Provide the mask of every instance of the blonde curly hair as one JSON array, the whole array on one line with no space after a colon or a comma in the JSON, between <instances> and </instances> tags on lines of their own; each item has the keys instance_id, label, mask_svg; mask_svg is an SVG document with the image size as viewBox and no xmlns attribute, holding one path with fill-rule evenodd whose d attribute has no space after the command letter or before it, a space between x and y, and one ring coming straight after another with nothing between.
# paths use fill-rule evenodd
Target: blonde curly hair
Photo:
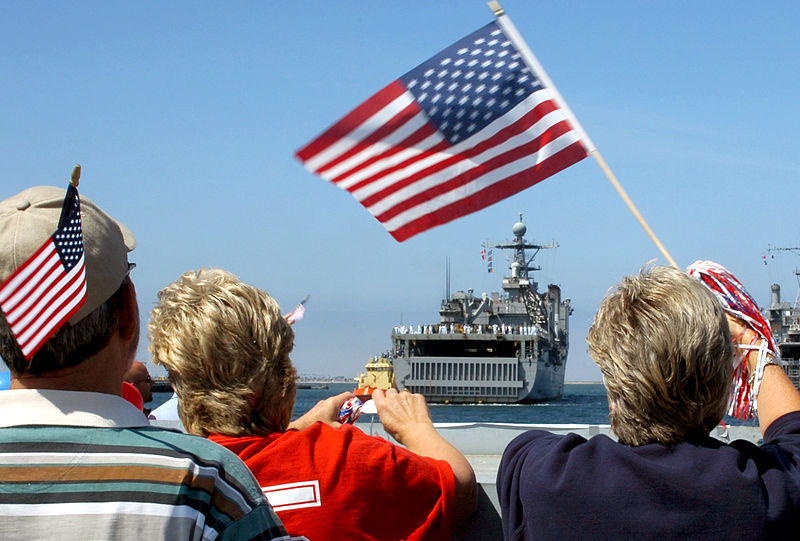
<instances>
[{"instance_id":1,"label":"blonde curly hair","mask_svg":"<svg viewBox=\"0 0 800 541\"><path fill-rule=\"evenodd\" d=\"M722 419L726 409L732 375L732 346L728 323L721 305L704 286L681 271L672 267L657 266L641 270L639 275L625 277L604 299L595 317L587 338L589 353L601 369L608 394L612 429L622 443L637 446L655 442L670 444L706 436Z\"/></svg>"},{"instance_id":2,"label":"blonde curly hair","mask_svg":"<svg viewBox=\"0 0 800 541\"><path fill-rule=\"evenodd\" d=\"M244 283L227 271L212 268L186 272L177 280L160 291L149 321L150 350L155 363L166 368L179 399L179 416L188 432L204 436L214 433L233 436L284 431L290 419L294 402L296 371L288 357L293 347L294 334L290 326L281 315L279 306L266 292Z\"/></svg>"}]
</instances>

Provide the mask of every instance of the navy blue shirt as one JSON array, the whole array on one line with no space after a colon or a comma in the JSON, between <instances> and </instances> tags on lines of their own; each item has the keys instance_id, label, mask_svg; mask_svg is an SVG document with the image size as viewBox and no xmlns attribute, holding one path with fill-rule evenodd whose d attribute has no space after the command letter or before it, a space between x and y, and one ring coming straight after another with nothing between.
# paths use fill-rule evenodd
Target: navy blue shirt
<instances>
[{"instance_id":1,"label":"navy blue shirt","mask_svg":"<svg viewBox=\"0 0 800 541\"><path fill-rule=\"evenodd\" d=\"M652 444L636 447L627 446L600 434L588 440L575 434L557 435L544 431L530 431L515 438L506 449L498 471L497 488L501 506L505 540L628 539L770 539L800 539L800 411L777 418L768 428L761 446L739 440L726 444L710 437L692 443L686 442L673 445Z\"/></svg>"}]
</instances>

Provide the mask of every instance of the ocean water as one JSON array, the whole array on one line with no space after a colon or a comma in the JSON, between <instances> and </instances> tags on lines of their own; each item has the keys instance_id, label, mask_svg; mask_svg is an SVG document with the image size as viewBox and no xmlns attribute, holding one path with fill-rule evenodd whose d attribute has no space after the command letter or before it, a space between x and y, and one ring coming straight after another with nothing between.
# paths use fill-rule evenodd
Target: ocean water
<instances>
[{"instance_id":1,"label":"ocean water","mask_svg":"<svg viewBox=\"0 0 800 541\"><path fill-rule=\"evenodd\" d=\"M485 404L479 405L460 405L454 404L444 405L432 404L428 406L435 423L473 422L533 424L609 424L608 403L604 386L599 383L566 383L562 398L548 402L532 404L496 405ZM327 389L298 389L293 418L297 418L314 406L318 401L354 389L354 383L327 383ZM154 402L148 405L153 409L167 400L172 393L154 393ZM743 422L727 417L723 421L730 425L756 425L753 421Z\"/></svg>"},{"instance_id":2,"label":"ocean water","mask_svg":"<svg viewBox=\"0 0 800 541\"><path fill-rule=\"evenodd\" d=\"M549 402L525 405L454 405L428 405L434 422L481 422L539 424L608 424L608 405L605 390L602 384L567 383L563 398ZM354 383L327 383L327 389L298 389L293 416L293 420L306 412L320 400L354 389ZM147 405L153 409L167 400L172 393L154 393L154 401Z\"/></svg>"}]
</instances>

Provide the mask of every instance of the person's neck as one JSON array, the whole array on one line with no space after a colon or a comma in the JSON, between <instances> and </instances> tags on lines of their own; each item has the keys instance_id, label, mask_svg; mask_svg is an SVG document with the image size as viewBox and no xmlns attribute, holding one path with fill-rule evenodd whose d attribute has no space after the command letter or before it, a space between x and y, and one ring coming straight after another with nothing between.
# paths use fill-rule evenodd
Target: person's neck
<instances>
[{"instance_id":1,"label":"person's neck","mask_svg":"<svg viewBox=\"0 0 800 541\"><path fill-rule=\"evenodd\" d=\"M95 355L87 358L78 365L62 368L37 375L11 375L11 389L40 389L97 392L121 396L123 376L127 368L127 362L119 344L112 338L108 345Z\"/></svg>"}]
</instances>

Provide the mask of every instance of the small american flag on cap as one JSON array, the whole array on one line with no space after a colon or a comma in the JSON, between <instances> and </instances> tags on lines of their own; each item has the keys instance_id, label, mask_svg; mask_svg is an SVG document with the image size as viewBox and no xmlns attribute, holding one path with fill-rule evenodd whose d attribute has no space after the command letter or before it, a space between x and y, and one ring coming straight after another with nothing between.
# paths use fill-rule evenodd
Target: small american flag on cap
<instances>
[{"instance_id":1,"label":"small american flag on cap","mask_svg":"<svg viewBox=\"0 0 800 541\"><path fill-rule=\"evenodd\" d=\"M41 247L0 286L0 307L26 359L30 360L44 343L80 308L85 300L87 291L83 241L80 212L80 203L77 186L81 168L77 165L67 191L56 231L44 243Z\"/></svg>"}]
</instances>

